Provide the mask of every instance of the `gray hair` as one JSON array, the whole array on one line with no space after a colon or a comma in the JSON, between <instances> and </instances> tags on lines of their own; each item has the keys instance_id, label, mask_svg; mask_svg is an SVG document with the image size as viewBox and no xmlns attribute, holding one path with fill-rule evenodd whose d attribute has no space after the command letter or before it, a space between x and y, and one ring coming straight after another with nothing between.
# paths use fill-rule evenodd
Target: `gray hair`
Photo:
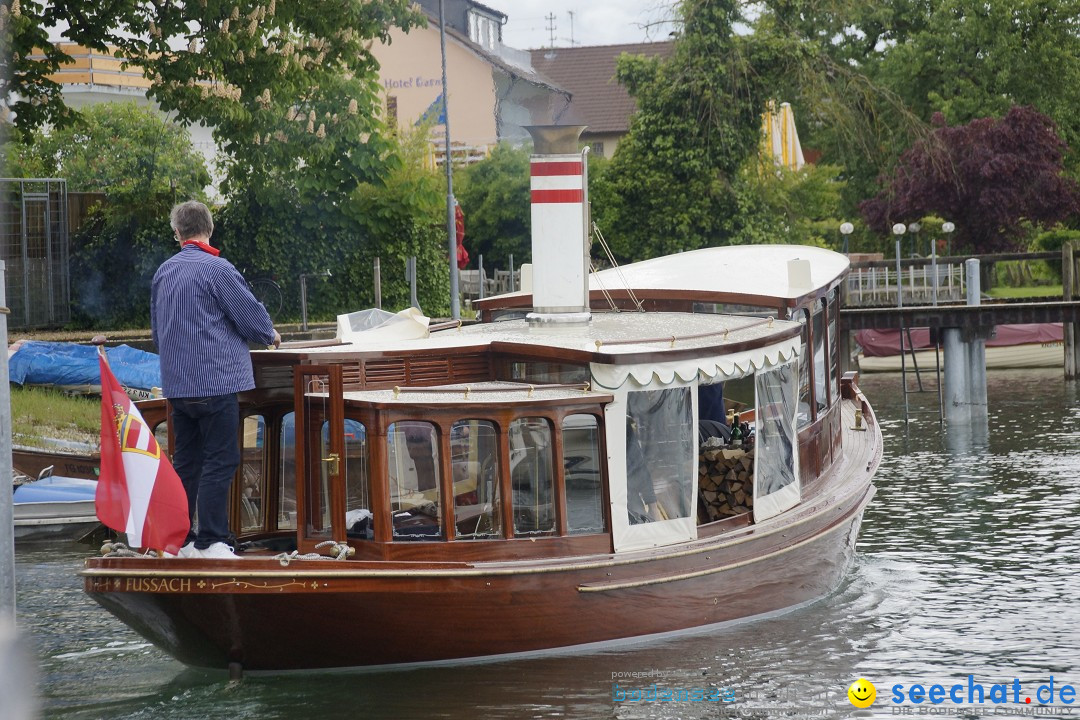
<instances>
[{"instance_id":1,"label":"gray hair","mask_svg":"<svg viewBox=\"0 0 1080 720\"><path fill-rule=\"evenodd\" d=\"M214 227L211 213L205 204L197 201L189 201L173 206L170 215L170 224L181 240L185 240L203 235L211 237Z\"/></svg>"}]
</instances>

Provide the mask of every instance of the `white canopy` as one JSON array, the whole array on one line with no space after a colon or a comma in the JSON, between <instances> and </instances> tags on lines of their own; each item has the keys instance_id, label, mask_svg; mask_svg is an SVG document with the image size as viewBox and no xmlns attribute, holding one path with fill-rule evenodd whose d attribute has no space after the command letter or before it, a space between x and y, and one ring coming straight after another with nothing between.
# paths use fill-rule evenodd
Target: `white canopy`
<instances>
[{"instance_id":1,"label":"white canopy","mask_svg":"<svg viewBox=\"0 0 1080 720\"><path fill-rule=\"evenodd\" d=\"M594 363L590 366L595 386L609 390L621 388L629 377L639 386L668 385L676 381L688 383L696 379L705 384L744 377L759 370L786 362L797 356L801 346L801 337L795 336L787 340L764 347L735 353L671 362L610 365Z\"/></svg>"}]
</instances>

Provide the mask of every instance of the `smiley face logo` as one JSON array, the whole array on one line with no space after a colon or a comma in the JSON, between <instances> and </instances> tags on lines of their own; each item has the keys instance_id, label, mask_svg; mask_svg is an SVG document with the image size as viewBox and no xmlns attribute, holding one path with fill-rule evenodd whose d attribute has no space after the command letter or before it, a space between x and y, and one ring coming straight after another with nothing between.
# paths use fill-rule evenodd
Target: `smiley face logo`
<instances>
[{"instance_id":1,"label":"smiley face logo","mask_svg":"<svg viewBox=\"0 0 1080 720\"><path fill-rule=\"evenodd\" d=\"M858 708L866 708L870 706L876 698L876 690L875 686L864 678L860 678L848 687L848 697L852 705Z\"/></svg>"}]
</instances>

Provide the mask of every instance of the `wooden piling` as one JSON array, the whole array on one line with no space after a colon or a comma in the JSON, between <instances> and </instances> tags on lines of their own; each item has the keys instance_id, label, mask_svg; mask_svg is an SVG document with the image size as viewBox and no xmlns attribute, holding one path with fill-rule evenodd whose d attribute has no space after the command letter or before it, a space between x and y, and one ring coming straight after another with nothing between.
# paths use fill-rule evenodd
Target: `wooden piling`
<instances>
[{"instance_id":1,"label":"wooden piling","mask_svg":"<svg viewBox=\"0 0 1080 720\"><path fill-rule=\"evenodd\" d=\"M1063 325L1064 357L1064 375L1066 379L1074 379L1078 377L1078 356L1080 356L1080 331L1077 323L1065 321ZM1066 241L1062 246L1062 273L1063 299L1068 302L1078 295L1077 285L1080 280L1077 276L1075 247L1072 241Z\"/></svg>"}]
</instances>

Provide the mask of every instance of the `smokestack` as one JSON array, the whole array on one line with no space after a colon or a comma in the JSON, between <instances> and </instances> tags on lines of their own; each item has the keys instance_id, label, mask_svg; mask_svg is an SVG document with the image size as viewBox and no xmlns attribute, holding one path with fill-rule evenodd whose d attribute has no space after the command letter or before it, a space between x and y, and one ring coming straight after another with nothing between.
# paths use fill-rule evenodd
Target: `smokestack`
<instances>
[{"instance_id":1,"label":"smokestack","mask_svg":"<svg viewBox=\"0 0 1080 720\"><path fill-rule=\"evenodd\" d=\"M588 297L589 263L586 151L578 151L579 136L586 126L528 126L528 130L534 141L534 153L530 159L533 283L533 302L535 311L527 316L529 324L584 324L591 320Z\"/></svg>"}]
</instances>

